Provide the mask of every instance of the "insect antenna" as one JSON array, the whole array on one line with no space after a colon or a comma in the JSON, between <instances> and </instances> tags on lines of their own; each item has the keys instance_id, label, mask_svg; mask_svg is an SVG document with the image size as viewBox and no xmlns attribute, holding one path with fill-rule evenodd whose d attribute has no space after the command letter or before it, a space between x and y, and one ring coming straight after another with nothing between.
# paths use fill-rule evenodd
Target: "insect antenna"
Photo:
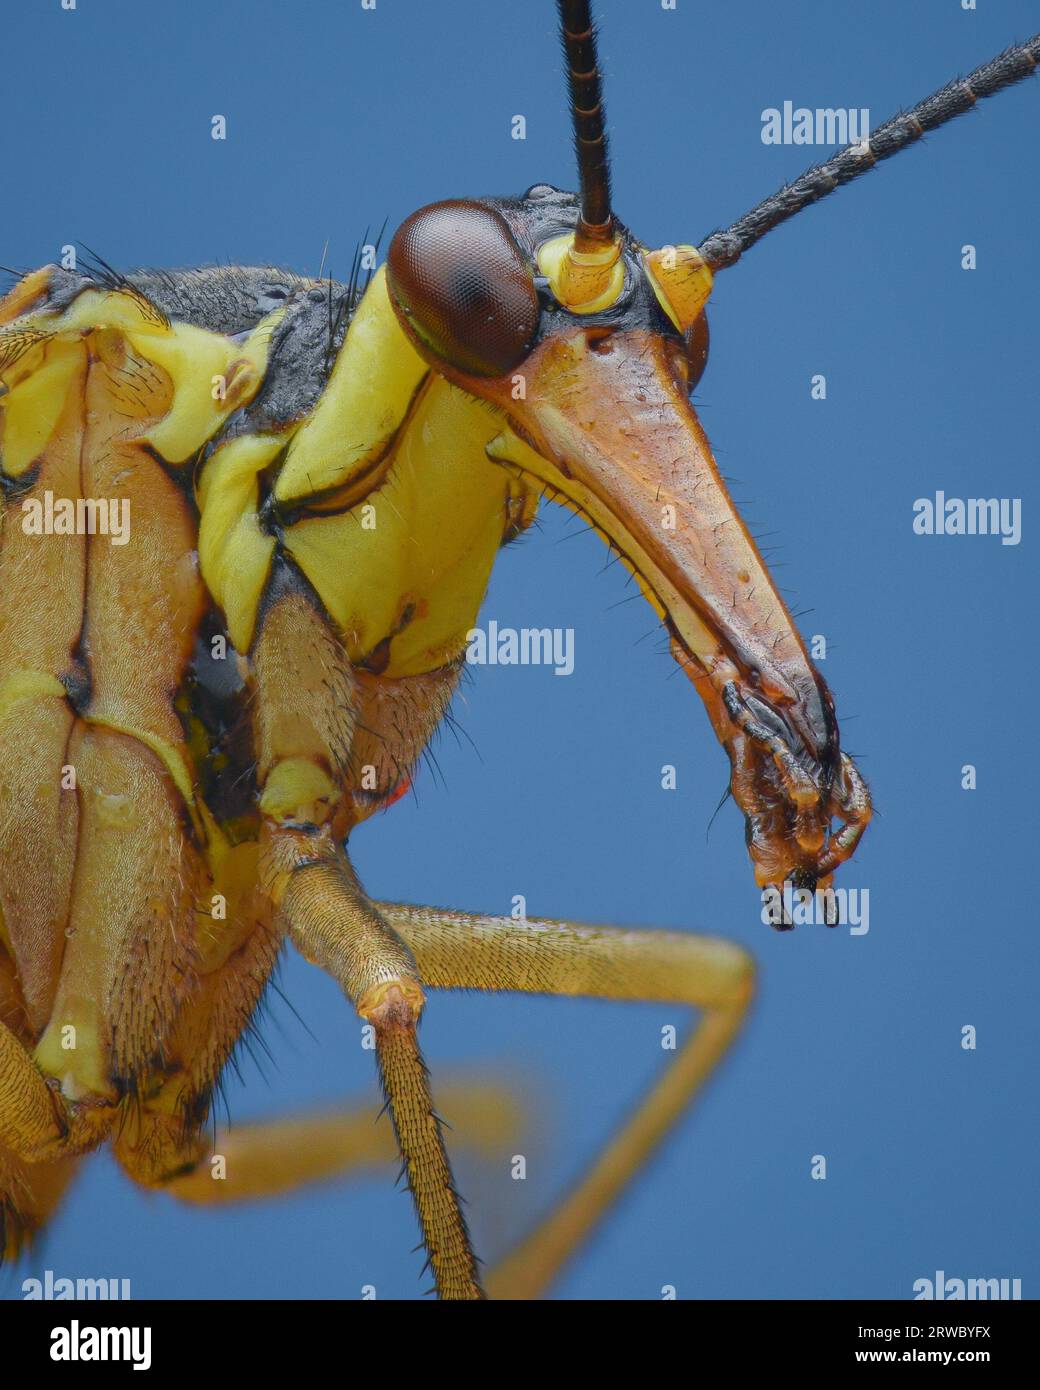
<instances>
[{"instance_id":1,"label":"insect antenna","mask_svg":"<svg viewBox=\"0 0 1040 1390\"><path fill-rule=\"evenodd\" d=\"M560 30L569 89L571 113L580 184L581 211L575 235L575 248L579 251L595 251L612 242L613 220L610 208L610 173L600 71L597 58L596 34L591 17L589 0L558 0Z\"/></svg>"},{"instance_id":2,"label":"insect antenna","mask_svg":"<svg viewBox=\"0 0 1040 1390\"><path fill-rule=\"evenodd\" d=\"M876 129L867 139L848 145L828 160L806 171L801 177L764 200L728 228L713 232L699 244L700 255L714 271L729 266L769 231L840 186L847 183L913 143L925 133L972 109L978 101L1034 73L1040 61L1040 33L1023 43L1012 46L965 77L955 79L907 111L898 113Z\"/></svg>"}]
</instances>

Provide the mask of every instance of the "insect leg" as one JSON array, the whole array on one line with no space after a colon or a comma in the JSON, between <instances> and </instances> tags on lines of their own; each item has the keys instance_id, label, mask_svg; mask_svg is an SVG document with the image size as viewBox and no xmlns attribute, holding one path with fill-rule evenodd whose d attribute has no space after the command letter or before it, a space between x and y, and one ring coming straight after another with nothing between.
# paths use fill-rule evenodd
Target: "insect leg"
<instances>
[{"instance_id":1,"label":"insect leg","mask_svg":"<svg viewBox=\"0 0 1040 1390\"><path fill-rule=\"evenodd\" d=\"M361 890L342 845L352 814L350 771L359 695L346 654L317 598L286 565L273 573L253 660L257 696L255 717L262 828L260 881L277 912L278 922L304 956L331 973L374 1032L380 1073L439 1294L447 1299L475 1299L483 1296L417 1038L424 993L411 955Z\"/></svg>"},{"instance_id":2,"label":"insect leg","mask_svg":"<svg viewBox=\"0 0 1040 1390\"><path fill-rule=\"evenodd\" d=\"M31 1164L0 1148L0 1262L16 1259L28 1247L56 1210L76 1170L79 1160L77 1155Z\"/></svg>"},{"instance_id":3,"label":"insect leg","mask_svg":"<svg viewBox=\"0 0 1040 1390\"><path fill-rule=\"evenodd\" d=\"M199 1165L210 1152L205 1130L213 1092L237 1042L247 1030L275 964L282 937L274 927L270 905L255 888L257 846L244 842L223 859L213 884L226 906L225 932L202 939L197 986L165 1041L161 1064L141 1077L136 1093L124 1107L112 1145L113 1155L133 1182L147 1188L166 1190L172 1178ZM206 956L207 945L228 954L216 968Z\"/></svg>"},{"instance_id":4,"label":"insect leg","mask_svg":"<svg viewBox=\"0 0 1040 1390\"><path fill-rule=\"evenodd\" d=\"M538 1297L673 1126L723 1055L742 1024L753 990L753 963L749 955L729 941L683 933L584 926L562 922L492 918L431 908L379 903L379 912L413 952L425 984L438 988L518 991L622 1000L650 1000L689 1005L702 1011L701 1020L649 1095L601 1153L588 1172L549 1215L487 1278L490 1297L521 1299Z\"/></svg>"},{"instance_id":5,"label":"insect leg","mask_svg":"<svg viewBox=\"0 0 1040 1390\"><path fill-rule=\"evenodd\" d=\"M439 1295L451 1299L482 1299L474 1257L431 1094L427 1070L418 1044L417 1027L425 998L412 955L361 890L344 852L337 845L324 860L304 862L292 871L280 902L281 917L301 954L336 978L362 1018L373 1026L380 1074Z\"/></svg>"},{"instance_id":6,"label":"insect leg","mask_svg":"<svg viewBox=\"0 0 1040 1390\"><path fill-rule=\"evenodd\" d=\"M242 1126L219 1136L213 1150L192 1171L174 1177L163 1189L180 1200L199 1205L224 1204L279 1195L308 1185L368 1171L384 1172L399 1154L394 1135L374 1107L364 1105L334 1113L307 1115ZM513 1141L522 1124L519 1106L504 1087L476 1080L438 1086L438 1105L451 1119L454 1143L490 1158L501 1159L507 1141ZM222 1180L215 1182L211 1160L215 1154L222 1158Z\"/></svg>"},{"instance_id":7,"label":"insect leg","mask_svg":"<svg viewBox=\"0 0 1040 1390\"><path fill-rule=\"evenodd\" d=\"M833 837L821 862L821 874L830 874L853 854L872 816L872 804L866 786L851 759L843 753L833 803L833 812L845 822Z\"/></svg>"},{"instance_id":8,"label":"insect leg","mask_svg":"<svg viewBox=\"0 0 1040 1390\"><path fill-rule=\"evenodd\" d=\"M24 1031L22 1035L0 1024L7 1036L0 1038L0 1082L0 1168L0 1264L7 1259L16 1259L30 1244L57 1207L76 1169L78 1156L39 1159L31 1162L17 1155L7 1143L12 1133L3 1120L9 1117L8 1087L13 1083L16 1095L30 1106L29 1125L22 1123L23 1141L26 1128L39 1130L41 1120L45 1131L61 1136L66 1127L66 1117L60 1112L64 1101L49 1094L46 1099L57 1109L57 1126L49 1122L39 1087L42 1078L30 1059L31 1072L13 1049L21 1044L24 1059L28 1059L27 1041L31 1034ZM0 947L0 1015L13 1019L24 1013L12 960ZM38 1119L33 1123L33 1112L38 1108Z\"/></svg>"},{"instance_id":9,"label":"insect leg","mask_svg":"<svg viewBox=\"0 0 1040 1390\"><path fill-rule=\"evenodd\" d=\"M17 1156L30 1162L55 1155L67 1133L68 1126L60 1098L48 1085L32 1058L16 1035L0 1021L0 1146L12 1150Z\"/></svg>"}]
</instances>

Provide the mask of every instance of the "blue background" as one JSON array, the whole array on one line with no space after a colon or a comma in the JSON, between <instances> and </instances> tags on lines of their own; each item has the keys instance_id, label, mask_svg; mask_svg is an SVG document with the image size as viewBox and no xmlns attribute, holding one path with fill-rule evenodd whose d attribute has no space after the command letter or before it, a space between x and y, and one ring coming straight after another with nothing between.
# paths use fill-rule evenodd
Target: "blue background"
<instances>
[{"instance_id":1,"label":"blue background","mask_svg":"<svg viewBox=\"0 0 1040 1390\"><path fill-rule=\"evenodd\" d=\"M745 516L776 545L775 570L807 633L823 633L845 741L870 779L879 813L843 883L871 891L869 935L809 927L781 936L762 925L739 814L729 802L706 833L728 772L694 692L673 669L648 609L577 522L548 507L539 532L501 556L483 613L501 624L574 627L577 665L569 680L539 668L479 668L455 710L475 746L443 736L436 747L444 783L423 771L416 795L357 833L355 861L373 894L503 913L522 892L530 914L707 930L741 941L759 960L762 989L748 1028L698 1104L557 1284L558 1297L655 1298L670 1283L685 1297L909 1297L919 1276L1021 1277L1027 1298L1040 1290L1036 1238L1037 1051L1035 546L1037 349L1036 162L1040 88L1034 79L1002 94L774 233L718 281L712 304L712 359L695 401ZM343 276L362 233L440 197L519 192L535 181L574 184L552 4L333 2L79 0L77 11L21 0L5 5L3 263L30 268L81 240L117 266L273 261L315 274L327 238L331 273ZM600 1L617 211L647 243L698 240L822 156L820 149L762 145L761 110L783 105L870 107L872 125L1040 27L1040 4L982 0L976 14L952 0L700 4ZM414 1216L390 1173L263 1206L200 1213L136 1191L104 1156L89 1161L42 1248L3 1285L11 1297L30 1268L131 1279L134 1296L358 1297L363 1283L394 1299L420 1294ZM489 1260L578 1173L663 1062L659 1027L681 1017L662 1006L435 995L423 1039L436 1078L467 1066L514 1078L531 1116L510 1149L529 1155L528 1181L459 1164L480 1251ZM292 957L280 981L313 1037L275 996L263 1031L276 1061L228 1088L235 1119L375 1095L371 1054L360 1051L356 1021L330 981ZM1024 539L915 537L911 503L941 488L952 496L1022 497ZM826 373L828 400L810 400L810 376ZM660 790L662 764L678 766L678 790ZM809 1179L811 1155L827 1155L827 1181ZM210 140L212 114L228 117L227 142ZM961 791L960 768L978 766L978 790ZM960 269L962 244L978 247L978 269ZM964 1024L978 1028L978 1051L961 1050ZM509 138L515 113L527 116L526 142Z\"/></svg>"}]
</instances>

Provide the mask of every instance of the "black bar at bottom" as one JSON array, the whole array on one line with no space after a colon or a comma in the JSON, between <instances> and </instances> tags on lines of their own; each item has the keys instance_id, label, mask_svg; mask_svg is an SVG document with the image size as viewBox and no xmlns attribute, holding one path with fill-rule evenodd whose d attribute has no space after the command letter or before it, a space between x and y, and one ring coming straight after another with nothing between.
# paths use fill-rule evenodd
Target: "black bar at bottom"
<instances>
[{"instance_id":1,"label":"black bar at bottom","mask_svg":"<svg viewBox=\"0 0 1040 1390\"><path fill-rule=\"evenodd\" d=\"M479 1356L482 1377L504 1373L513 1382L528 1363L541 1381L551 1361L554 1381L572 1359L587 1380L601 1356L615 1356L622 1345L653 1379L671 1365L685 1366L689 1379L721 1362L728 1372L833 1370L906 1364L1003 1367L1007 1373L1038 1344L1035 1303L1014 1301L926 1302L820 1302L552 1303L454 1308L433 1303L228 1301L0 1302L0 1365L17 1369L13 1383L32 1385L41 1369L52 1379L100 1370L109 1375L136 1371L189 1378L204 1372L207 1383L235 1383L254 1371L270 1377L274 1365L296 1367L309 1380L327 1374L346 1380L359 1374L422 1376L428 1351L441 1374L474 1374ZM528 1335L543 1326L552 1333L550 1341ZM498 1334L490 1344L479 1339L490 1329Z\"/></svg>"}]
</instances>

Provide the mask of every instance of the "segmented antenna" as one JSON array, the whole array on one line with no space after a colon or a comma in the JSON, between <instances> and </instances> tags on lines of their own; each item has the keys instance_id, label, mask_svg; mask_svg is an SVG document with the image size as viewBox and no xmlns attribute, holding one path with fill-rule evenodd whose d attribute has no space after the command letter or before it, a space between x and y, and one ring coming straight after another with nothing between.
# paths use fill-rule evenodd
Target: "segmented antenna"
<instances>
[{"instance_id":1,"label":"segmented antenna","mask_svg":"<svg viewBox=\"0 0 1040 1390\"><path fill-rule=\"evenodd\" d=\"M954 80L907 111L888 120L871 134L868 140L845 147L832 158L812 168L795 181L770 196L725 230L713 231L699 246L700 254L714 271L731 265L768 231L834 190L873 168L878 163L910 145L924 134L972 108L980 100L1032 74L1040 63L1040 33L1023 43L1011 47L964 78Z\"/></svg>"},{"instance_id":2,"label":"segmented antenna","mask_svg":"<svg viewBox=\"0 0 1040 1390\"><path fill-rule=\"evenodd\" d=\"M596 36L591 17L589 0L558 0L562 44L569 87L571 111L581 190L581 212L575 235L575 249L579 251L597 250L612 240L613 221L610 209L610 177L605 119L596 49Z\"/></svg>"}]
</instances>

